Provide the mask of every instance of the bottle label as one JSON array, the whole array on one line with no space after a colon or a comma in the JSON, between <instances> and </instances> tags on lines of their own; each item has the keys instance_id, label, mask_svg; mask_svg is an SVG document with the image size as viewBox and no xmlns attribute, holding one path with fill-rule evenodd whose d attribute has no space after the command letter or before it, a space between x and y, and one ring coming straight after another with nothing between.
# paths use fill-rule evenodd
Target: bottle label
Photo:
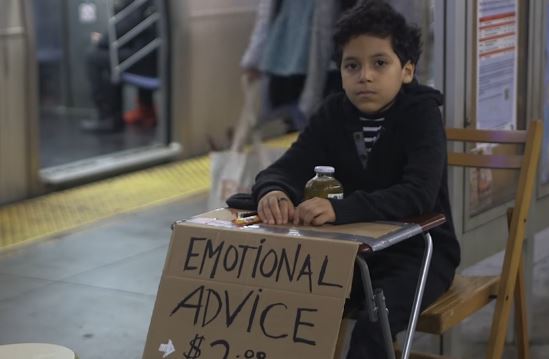
<instances>
[{"instance_id":1,"label":"bottle label","mask_svg":"<svg viewBox=\"0 0 549 359\"><path fill-rule=\"evenodd\" d=\"M333 194L329 194L326 196L330 199L343 199L343 193L331 193Z\"/></svg>"}]
</instances>

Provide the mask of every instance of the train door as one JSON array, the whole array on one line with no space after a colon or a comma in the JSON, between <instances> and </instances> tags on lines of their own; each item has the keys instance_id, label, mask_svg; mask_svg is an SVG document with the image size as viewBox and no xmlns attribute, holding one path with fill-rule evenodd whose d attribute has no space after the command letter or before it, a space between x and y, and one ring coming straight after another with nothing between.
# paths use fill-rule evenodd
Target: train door
<instances>
[{"instance_id":1,"label":"train door","mask_svg":"<svg viewBox=\"0 0 549 359\"><path fill-rule=\"evenodd\" d=\"M39 113L39 151L40 175L43 183L55 185L84 180L172 158L179 153L179 145L171 143L169 120L168 42L169 31L165 0L32 0L33 17L38 73Z\"/></svg>"}]
</instances>

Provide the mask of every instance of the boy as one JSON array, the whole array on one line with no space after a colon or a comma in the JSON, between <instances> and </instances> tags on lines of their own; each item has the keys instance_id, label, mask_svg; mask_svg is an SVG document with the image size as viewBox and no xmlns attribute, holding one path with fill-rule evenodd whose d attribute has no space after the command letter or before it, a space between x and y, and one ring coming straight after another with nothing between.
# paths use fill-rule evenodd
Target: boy
<instances>
[{"instance_id":1,"label":"boy","mask_svg":"<svg viewBox=\"0 0 549 359\"><path fill-rule=\"evenodd\" d=\"M442 103L441 92L418 84L414 78L414 72L420 53L420 30L406 24L406 20L384 1L367 1L343 14L336 26L334 38L344 91L326 99L297 140L279 160L258 174L252 193L258 207L258 214L265 223L273 224L318 225L380 220L399 220L428 213L443 213L448 220L445 224L431 231L434 244L432 262L422 304L422 310L449 288L460 259L460 249L454 232L449 202L447 179L446 137L439 107ZM423 239L417 236L367 258L374 287L383 289L389 311L389 320L393 336L405 329L407 325L424 248ZM349 359L386 357L381 329L363 313L359 317L351 338ZM336 178L343 184L345 195L343 199L327 199L315 198L302 202L305 182L312 177L314 165L334 165ZM359 288L355 288L350 299L356 301L355 295Z\"/></svg>"}]
</instances>

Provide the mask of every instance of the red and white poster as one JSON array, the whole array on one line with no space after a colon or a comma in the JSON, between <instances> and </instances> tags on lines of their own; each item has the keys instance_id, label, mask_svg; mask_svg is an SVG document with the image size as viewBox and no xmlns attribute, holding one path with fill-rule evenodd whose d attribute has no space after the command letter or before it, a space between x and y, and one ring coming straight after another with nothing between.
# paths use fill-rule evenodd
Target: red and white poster
<instances>
[{"instance_id":1,"label":"red and white poster","mask_svg":"<svg viewBox=\"0 0 549 359\"><path fill-rule=\"evenodd\" d=\"M516 96L518 65L518 5L516 0L478 0L477 5L477 75L476 120L478 129L516 129Z\"/></svg>"}]
</instances>

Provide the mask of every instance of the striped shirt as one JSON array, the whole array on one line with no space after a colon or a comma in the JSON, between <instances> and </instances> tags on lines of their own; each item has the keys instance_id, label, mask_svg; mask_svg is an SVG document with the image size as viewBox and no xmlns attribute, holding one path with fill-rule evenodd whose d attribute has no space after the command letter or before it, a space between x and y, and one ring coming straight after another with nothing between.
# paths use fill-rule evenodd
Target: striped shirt
<instances>
[{"instance_id":1,"label":"striped shirt","mask_svg":"<svg viewBox=\"0 0 549 359\"><path fill-rule=\"evenodd\" d=\"M373 118L359 117L362 122L362 129L364 138L364 142L366 149L367 153L369 153L379 137L385 117Z\"/></svg>"}]
</instances>

